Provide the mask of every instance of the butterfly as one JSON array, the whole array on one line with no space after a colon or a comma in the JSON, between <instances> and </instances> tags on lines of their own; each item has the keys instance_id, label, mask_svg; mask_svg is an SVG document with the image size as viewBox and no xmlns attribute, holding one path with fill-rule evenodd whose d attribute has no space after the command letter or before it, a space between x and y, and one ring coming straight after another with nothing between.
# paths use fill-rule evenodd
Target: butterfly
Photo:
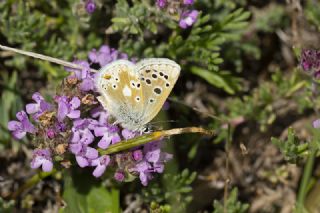
<instances>
[{"instance_id":1,"label":"butterfly","mask_svg":"<svg viewBox=\"0 0 320 213\"><path fill-rule=\"evenodd\" d=\"M120 123L123 127L133 131L144 131L146 128L146 124L150 122L158 113L172 90L179 76L181 68L177 63L169 59L163 58L150 58L142 60L136 64L133 63L127 60L117 60L101 68L96 78L95 86L100 94L97 98L103 107L116 119L116 123Z\"/></svg>"}]
</instances>

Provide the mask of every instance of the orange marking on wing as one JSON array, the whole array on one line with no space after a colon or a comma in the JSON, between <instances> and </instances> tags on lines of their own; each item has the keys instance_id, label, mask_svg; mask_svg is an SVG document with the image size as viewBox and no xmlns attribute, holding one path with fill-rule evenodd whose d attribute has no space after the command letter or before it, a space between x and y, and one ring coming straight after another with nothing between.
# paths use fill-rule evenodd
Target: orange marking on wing
<instances>
[{"instance_id":1,"label":"orange marking on wing","mask_svg":"<svg viewBox=\"0 0 320 213\"><path fill-rule=\"evenodd\" d=\"M103 77L104 79L109 80L111 77L111 75L105 74Z\"/></svg>"}]
</instances>

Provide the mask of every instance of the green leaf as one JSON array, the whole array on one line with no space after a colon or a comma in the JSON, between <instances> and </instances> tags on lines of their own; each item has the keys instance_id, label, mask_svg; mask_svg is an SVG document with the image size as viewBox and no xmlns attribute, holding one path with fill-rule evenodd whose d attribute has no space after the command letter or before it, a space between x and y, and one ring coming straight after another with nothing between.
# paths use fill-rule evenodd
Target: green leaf
<instances>
[{"instance_id":1,"label":"green leaf","mask_svg":"<svg viewBox=\"0 0 320 213\"><path fill-rule=\"evenodd\" d=\"M106 212L115 213L120 212L119 201L119 190L115 188L108 189L101 184L101 181L95 178L91 174L85 173L81 173L78 171L74 171L72 175L68 174L65 175L65 181L63 197L66 203L66 208L61 210L61 212L66 213L85 213Z\"/></svg>"},{"instance_id":2,"label":"green leaf","mask_svg":"<svg viewBox=\"0 0 320 213\"><path fill-rule=\"evenodd\" d=\"M223 89L230 94L234 94L235 92L234 90L226 79L221 75L217 72L211 72L202 68L193 66L192 68L191 66L191 72L201 77L206 80L206 81L212 85Z\"/></svg>"}]
</instances>

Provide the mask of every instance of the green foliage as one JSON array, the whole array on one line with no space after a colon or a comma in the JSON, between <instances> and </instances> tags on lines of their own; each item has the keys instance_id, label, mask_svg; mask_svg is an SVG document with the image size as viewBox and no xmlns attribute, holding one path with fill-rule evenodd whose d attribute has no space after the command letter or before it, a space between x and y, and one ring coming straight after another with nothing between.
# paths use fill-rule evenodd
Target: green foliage
<instances>
[{"instance_id":1,"label":"green foliage","mask_svg":"<svg viewBox=\"0 0 320 213\"><path fill-rule=\"evenodd\" d=\"M271 33L275 31L275 29L279 28L284 26L286 21L287 21L285 12L284 7L278 4L268 4L270 5L266 8L260 9L255 9L253 14L255 21L254 23L255 25L256 30L260 30L259 31Z\"/></svg>"},{"instance_id":2,"label":"green foliage","mask_svg":"<svg viewBox=\"0 0 320 213\"><path fill-rule=\"evenodd\" d=\"M318 2L308 0L305 9L304 7L304 11L309 22L317 27L318 31L320 31L320 11L318 7Z\"/></svg>"},{"instance_id":3,"label":"green foliage","mask_svg":"<svg viewBox=\"0 0 320 213\"><path fill-rule=\"evenodd\" d=\"M95 34L89 33L89 36L84 36L89 29L83 20L76 16L76 14L70 13L70 7L76 7L78 2L77 0L70 0L64 3L68 5L68 8L53 1L46 2L46 7L43 7L42 1L25 1L19 0L17 1L5 1L0 3L0 31L8 40L9 45L14 46L18 44L21 45L21 49L45 54L51 56L68 60L71 60L76 57L85 58L88 50L101 44L101 39ZM20 70L24 70L21 68L26 68L26 62L35 60L24 56L19 55L9 60L6 61L7 65L16 67ZM40 64L41 68L40 70L49 76L53 73L50 70L52 65L48 66L41 66L42 62L37 61L37 64ZM59 73L61 73L63 69L59 69ZM59 14L58 16L54 15L55 12ZM86 50L84 52L78 50ZM57 74L52 75L57 76Z\"/></svg>"},{"instance_id":4,"label":"green foliage","mask_svg":"<svg viewBox=\"0 0 320 213\"><path fill-rule=\"evenodd\" d=\"M7 201L3 200L0 196L0 212L5 213L9 213L13 212L13 208L15 203L13 200Z\"/></svg>"},{"instance_id":5,"label":"green foliage","mask_svg":"<svg viewBox=\"0 0 320 213\"><path fill-rule=\"evenodd\" d=\"M113 212L115 213L120 212L119 201L119 190L112 187L107 187L102 185L100 181L95 178L90 174L75 172L71 177L69 173L65 175L64 184L64 188L63 197L66 203L66 207L60 211L66 213L83 213L106 212Z\"/></svg>"},{"instance_id":6,"label":"green foliage","mask_svg":"<svg viewBox=\"0 0 320 213\"><path fill-rule=\"evenodd\" d=\"M250 13L240 8L229 13L220 15L218 19L213 15L203 15L200 13L197 21L189 32L179 29L176 17L153 7L146 1L140 4L136 2L133 7L129 7L128 2L124 0L120 0L116 5L115 17L112 19L113 25L106 32L111 33L119 32L123 35L119 42L121 50L133 56L144 57L166 57L174 59L184 65L183 70L191 72L203 78L212 85L222 89L233 95L239 88L239 80L228 71L219 71L219 65L224 62L220 55L221 46L232 42L239 41L242 35L244 29L248 24L248 20ZM159 42L157 38L160 36L167 38ZM146 31L152 32L146 35ZM189 68L191 64L196 65Z\"/></svg>"},{"instance_id":7,"label":"green foliage","mask_svg":"<svg viewBox=\"0 0 320 213\"><path fill-rule=\"evenodd\" d=\"M224 208L224 204L216 200L214 201L213 205L214 209L213 213L222 213L226 212L231 213L244 213L248 211L249 207L249 205L245 203L240 203L242 202L238 201L238 189L236 188L234 188L231 192L226 202L225 206Z\"/></svg>"},{"instance_id":8,"label":"green foliage","mask_svg":"<svg viewBox=\"0 0 320 213\"><path fill-rule=\"evenodd\" d=\"M301 141L295 134L295 130L294 132L293 128L289 128L288 131L288 136L286 140L284 141L273 137L271 138L271 142L276 145L284 156L286 160L292 163L298 163L308 152L309 144L307 143L301 143Z\"/></svg>"},{"instance_id":9,"label":"green foliage","mask_svg":"<svg viewBox=\"0 0 320 213\"><path fill-rule=\"evenodd\" d=\"M2 114L0 117L0 148L3 148L2 145L9 145L6 143L10 140L10 135L7 129L7 126L8 122L12 116L16 114L16 112L21 111L19 110L23 107L21 99L17 93L16 86L18 75L17 77L17 72L13 72L12 76L8 76L8 73L4 72L0 72L1 79L0 84L4 85L4 89L0 97L1 100L0 105L0 111Z\"/></svg>"},{"instance_id":10,"label":"green foliage","mask_svg":"<svg viewBox=\"0 0 320 213\"><path fill-rule=\"evenodd\" d=\"M288 99L292 99L299 103L299 106L293 105L295 109L301 111L307 108L310 108L314 105L312 105L310 93L306 90L302 90L308 83L300 77L302 76L297 72L295 72L290 75L285 75L278 71L272 75L272 82L264 82L257 87L258 88L253 89L250 95L246 95L240 98L235 98L229 101L228 104L230 112L230 117L233 118L243 116L248 119L251 119L258 122L260 125L260 130L265 131L267 127L274 123L277 117L277 116L284 107L288 107L287 105L283 105Z\"/></svg>"},{"instance_id":11,"label":"green foliage","mask_svg":"<svg viewBox=\"0 0 320 213\"><path fill-rule=\"evenodd\" d=\"M184 169L181 173L176 175L168 174L164 174L162 182L163 186L156 182L152 182L148 187L142 190L143 197L146 203L150 203L150 209L155 212L159 210L159 212L166 212L170 209L175 212L185 212L188 204L192 201L192 196L189 194L192 190L191 183L195 180L196 176L195 172L190 173L188 169Z\"/></svg>"}]
</instances>

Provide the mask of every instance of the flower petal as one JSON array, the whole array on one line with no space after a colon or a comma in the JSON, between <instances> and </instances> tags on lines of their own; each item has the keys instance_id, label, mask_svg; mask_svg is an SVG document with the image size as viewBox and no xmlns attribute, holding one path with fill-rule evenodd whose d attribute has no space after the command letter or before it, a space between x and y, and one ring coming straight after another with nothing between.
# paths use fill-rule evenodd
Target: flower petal
<instances>
[{"instance_id":1,"label":"flower petal","mask_svg":"<svg viewBox=\"0 0 320 213\"><path fill-rule=\"evenodd\" d=\"M73 97L71 101L70 102L72 110L73 109L77 109L80 105L81 103L79 98L77 97Z\"/></svg>"},{"instance_id":2,"label":"flower petal","mask_svg":"<svg viewBox=\"0 0 320 213\"><path fill-rule=\"evenodd\" d=\"M26 107L26 112L29 114L33 114L39 111L40 107L39 104L35 103L36 104L27 104Z\"/></svg>"},{"instance_id":3,"label":"flower petal","mask_svg":"<svg viewBox=\"0 0 320 213\"><path fill-rule=\"evenodd\" d=\"M42 170L45 172L50 172L52 170L53 166L53 165L52 161L48 160L44 160L42 164Z\"/></svg>"},{"instance_id":4,"label":"flower petal","mask_svg":"<svg viewBox=\"0 0 320 213\"><path fill-rule=\"evenodd\" d=\"M95 149L91 147L87 147L86 150L85 157L89 159L94 159L98 158L98 151Z\"/></svg>"},{"instance_id":5,"label":"flower petal","mask_svg":"<svg viewBox=\"0 0 320 213\"><path fill-rule=\"evenodd\" d=\"M89 161L85 158L81 156L76 156L76 160L78 164L81 168L83 168L89 165Z\"/></svg>"},{"instance_id":6,"label":"flower petal","mask_svg":"<svg viewBox=\"0 0 320 213\"><path fill-rule=\"evenodd\" d=\"M68 117L72 119L74 119L79 118L81 113L80 110L71 110L70 113L67 114Z\"/></svg>"},{"instance_id":7,"label":"flower petal","mask_svg":"<svg viewBox=\"0 0 320 213\"><path fill-rule=\"evenodd\" d=\"M106 136L101 137L103 138L98 142L98 147L102 149L104 149L108 148L111 143L112 139L112 136L104 135Z\"/></svg>"},{"instance_id":8,"label":"flower petal","mask_svg":"<svg viewBox=\"0 0 320 213\"><path fill-rule=\"evenodd\" d=\"M13 131L17 130L18 129L22 129L22 124L20 122L16 121L12 120L14 121L9 121L8 124L8 130Z\"/></svg>"},{"instance_id":9,"label":"flower petal","mask_svg":"<svg viewBox=\"0 0 320 213\"><path fill-rule=\"evenodd\" d=\"M26 134L26 132L25 131L17 130L15 131L13 131L12 134L14 138L18 139L22 139Z\"/></svg>"},{"instance_id":10,"label":"flower petal","mask_svg":"<svg viewBox=\"0 0 320 213\"><path fill-rule=\"evenodd\" d=\"M95 177L99 177L102 176L102 175L105 171L106 170L106 166L104 165L99 165L94 169L93 174Z\"/></svg>"}]
</instances>

